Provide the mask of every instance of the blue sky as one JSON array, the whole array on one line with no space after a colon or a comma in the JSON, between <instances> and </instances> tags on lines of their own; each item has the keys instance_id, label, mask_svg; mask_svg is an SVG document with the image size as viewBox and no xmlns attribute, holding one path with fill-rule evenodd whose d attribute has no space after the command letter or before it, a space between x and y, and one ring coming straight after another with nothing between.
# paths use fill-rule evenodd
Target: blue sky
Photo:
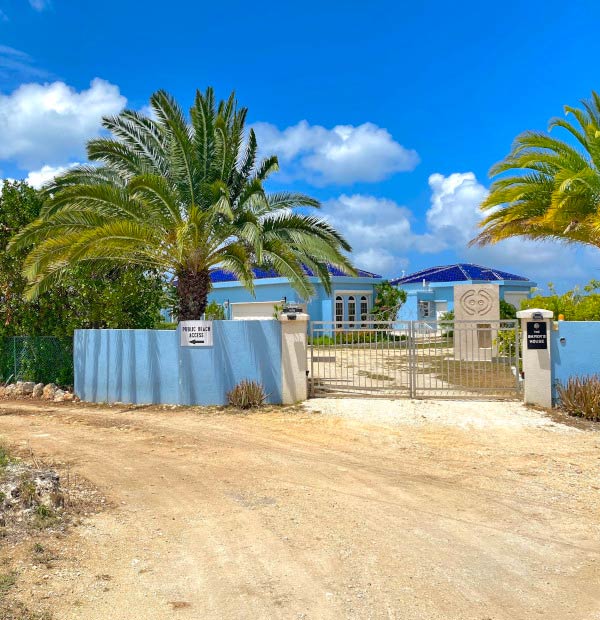
<instances>
[{"instance_id":1,"label":"blue sky","mask_svg":"<svg viewBox=\"0 0 600 620\"><path fill-rule=\"evenodd\" d=\"M489 167L506 154L514 137L524 129L545 129L548 120L600 87L600 39L593 25L600 20L600 7L594 2L378 2L226 3L133 1L0 0L0 175L40 183L70 163L83 161L85 140L98 134L100 117L128 106L141 110L154 90L165 87L187 107L196 89L212 85L223 98L234 88L256 128L263 150L279 153L282 171L272 182L272 188L293 188L309 192L323 201L323 213L346 234L354 246L357 265L390 276L437 264L467 260L522 273L544 285L551 279L561 288L600 277L600 251L513 240L491 248L467 249L465 244L476 228L477 206L487 191Z\"/></svg>"}]
</instances>

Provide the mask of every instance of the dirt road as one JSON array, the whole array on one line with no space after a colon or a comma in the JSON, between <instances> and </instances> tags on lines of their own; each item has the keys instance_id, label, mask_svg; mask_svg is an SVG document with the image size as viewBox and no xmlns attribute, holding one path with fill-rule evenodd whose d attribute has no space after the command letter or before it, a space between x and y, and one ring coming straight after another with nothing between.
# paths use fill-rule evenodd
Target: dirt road
<instances>
[{"instance_id":1,"label":"dirt road","mask_svg":"<svg viewBox=\"0 0 600 620\"><path fill-rule=\"evenodd\" d=\"M114 507L84 521L65 541L61 562L53 569L24 571L31 601L43 595L58 620L267 619L402 619L453 620L600 619L600 434L561 427L457 428L431 423L408 427L385 426L293 410L247 415L182 411L0 403L0 436L49 459L65 461L103 491Z\"/></svg>"}]
</instances>

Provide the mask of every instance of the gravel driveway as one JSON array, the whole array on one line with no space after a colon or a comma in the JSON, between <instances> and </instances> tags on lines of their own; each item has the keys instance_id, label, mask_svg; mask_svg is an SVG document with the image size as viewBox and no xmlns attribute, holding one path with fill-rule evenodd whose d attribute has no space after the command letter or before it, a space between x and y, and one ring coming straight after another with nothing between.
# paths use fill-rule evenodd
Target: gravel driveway
<instances>
[{"instance_id":1,"label":"gravel driveway","mask_svg":"<svg viewBox=\"0 0 600 620\"><path fill-rule=\"evenodd\" d=\"M112 507L83 521L67 538L55 540L57 558L50 569L30 564L31 548L23 549L17 595L31 608L49 609L56 620L246 620L341 620L463 620L600 619L600 505L599 496L600 434L564 427L512 403L472 403L347 400L314 400L306 406L245 415L201 410L0 403L0 436L44 459L65 462L104 493Z\"/></svg>"},{"instance_id":2,"label":"gravel driveway","mask_svg":"<svg viewBox=\"0 0 600 620\"><path fill-rule=\"evenodd\" d=\"M388 399L340 398L318 398L306 402L304 406L309 411L363 422L396 426L411 425L437 425L467 429L512 429L543 428L565 433L578 432L575 428L556 423L539 412L526 407L522 403L511 401L473 401Z\"/></svg>"}]
</instances>

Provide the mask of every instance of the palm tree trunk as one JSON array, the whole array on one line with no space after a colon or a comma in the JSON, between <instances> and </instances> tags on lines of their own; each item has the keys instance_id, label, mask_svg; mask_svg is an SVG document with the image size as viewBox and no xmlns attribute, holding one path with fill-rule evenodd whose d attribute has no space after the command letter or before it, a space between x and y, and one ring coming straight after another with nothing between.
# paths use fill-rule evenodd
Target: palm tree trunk
<instances>
[{"instance_id":1,"label":"palm tree trunk","mask_svg":"<svg viewBox=\"0 0 600 620\"><path fill-rule=\"evenodd\" d=\"M196 271L181 270L177 274L178 314L178 320L197 320L201 318L205 310L207 303L207 297L211 287L210 274L208 270Z\"/></svg>"}]
</instances>

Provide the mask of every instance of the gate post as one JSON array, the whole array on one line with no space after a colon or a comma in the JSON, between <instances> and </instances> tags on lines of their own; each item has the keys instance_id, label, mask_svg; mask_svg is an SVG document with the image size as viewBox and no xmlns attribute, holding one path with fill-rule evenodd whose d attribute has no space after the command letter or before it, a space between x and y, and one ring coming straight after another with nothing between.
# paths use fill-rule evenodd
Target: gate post
<instances>
[{"instance_id":1,"label":"gate post","mask_svg":"<svg viewBox=\"0 0 600 620\"><path fill-rule=\"evenodd\" d=\"M545 309L528 309L517 312L517 318L521 320L522 332L522 359L524 375L524 403L548 408L552 408L552 376L550 339L551 333L553 312Z\"/></svg>"},{"instance_id":2,"label":"gate post","mask_svg":"<svg viewBox=\"0 0 600 620\"><path fill-rule=\"evenodd\" d=\"M292 404L306 400L308 395L307 358L307 330L309 315L301 312L285 311L278 315L281 327L281 367L282 389L282 404Z\"/></svg>"}]
</instances>

